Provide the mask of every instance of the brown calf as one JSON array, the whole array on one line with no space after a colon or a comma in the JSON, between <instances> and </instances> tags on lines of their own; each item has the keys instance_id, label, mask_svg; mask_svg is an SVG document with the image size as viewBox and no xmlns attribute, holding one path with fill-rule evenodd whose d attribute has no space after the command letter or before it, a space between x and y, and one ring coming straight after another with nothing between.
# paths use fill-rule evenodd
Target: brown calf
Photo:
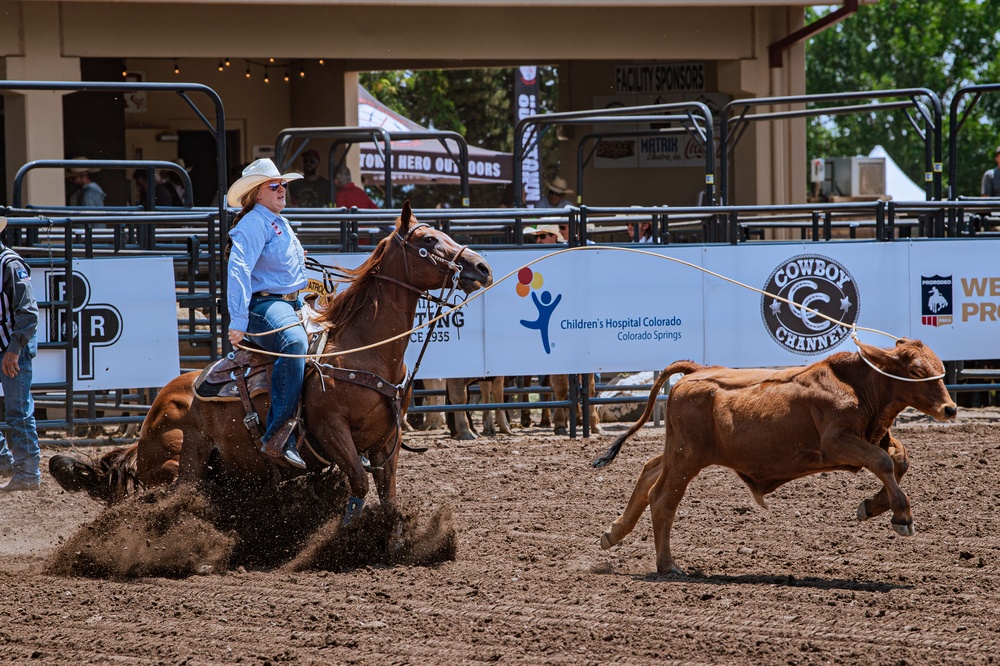
<instances>
[{"instance_id":1,"label":"brown calf","mask_svg":"<svg viewBox=\"0 0 1000 666\"><path fill-rule=\"evenodd\" d=\"M685 374L671 389L667 401L665 451L648 462L641 473L626 508L601 537L602 548L609 549L630 533L646 507L650 506L658 572L683 574L670 553L670 533L677 507L690 481L705 467L719 465L732 469L750 490L756 501L765 508L764 496L789 481L823 471L869 469L883 484L882 490L859 506L857 519L864 520L891 509L893 530L906 537L915 534L908 499L898 484L909 464L904 446L888 431L898 413L909 405L938 420L954 419L958 411L939 376L944 372L942 361L918 340L901 339L892 350L859 343L859 353L840 352L810 366L775 370L706 367L689 361L676 362L665 369L653 387L644 415L593 465L600 468L614 459L625 440L641 427L651 415L660 388L672 374Z\"/></svg>"}]
</instances>

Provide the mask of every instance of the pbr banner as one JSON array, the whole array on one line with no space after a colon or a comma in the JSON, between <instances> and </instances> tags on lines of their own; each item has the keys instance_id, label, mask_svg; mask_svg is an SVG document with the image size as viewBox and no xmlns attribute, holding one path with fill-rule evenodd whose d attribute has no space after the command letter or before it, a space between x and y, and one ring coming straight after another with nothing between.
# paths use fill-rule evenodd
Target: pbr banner
<instances>
[{"instance_id":1,"label":"pbr banner","mask_svg":"<svg viewBox=\"0 0 1000 666\"><path fill-rule=\"evenodd\" d=\"M41 308L37 334L39 343L64 341L71 334L73 342L74 388L80 390L105 390L135 387L161 387L179 374L179 362L176 300L174 286L173 261L169 257L77 260L69 277L65 271L35 268L32 275L32 284L37 301L66 301L68 282L72 280L73 299L71 321L65 321L63 313ZM41 383L65 381L65 351L52 349L40 350L34 364L34 382Z\"/></svg>"}]
</instances>

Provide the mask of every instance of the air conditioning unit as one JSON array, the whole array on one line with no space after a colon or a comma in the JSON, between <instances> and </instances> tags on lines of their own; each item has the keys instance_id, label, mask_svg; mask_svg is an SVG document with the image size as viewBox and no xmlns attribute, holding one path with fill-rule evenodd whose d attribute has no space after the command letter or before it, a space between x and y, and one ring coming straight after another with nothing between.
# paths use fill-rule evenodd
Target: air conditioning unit
<instances>
[{"instance_id":1,"label":"air conditioning unit","mask_svg":"<svg viewBox=\"0 0 1000 666\"><path fill-rule=\"evenodd\" d=\"M824 178L821 189L822 195L828 198L833 196L854 197L878 197L886 195L886 170L885 157L858 157L832 158L825 159Z\"/></svg>"}]
</instances>

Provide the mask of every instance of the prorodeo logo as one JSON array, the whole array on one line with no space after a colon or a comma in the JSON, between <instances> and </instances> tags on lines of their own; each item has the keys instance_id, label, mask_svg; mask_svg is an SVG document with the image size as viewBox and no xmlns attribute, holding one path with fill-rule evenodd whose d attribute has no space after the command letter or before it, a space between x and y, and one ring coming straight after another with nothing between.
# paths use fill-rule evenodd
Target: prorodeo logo
<instances>
[{"instance_id":1,"label":"prorodeo logo","mask_svg":"<svg viewBox=\"0 0 1000 666\"><path fill-rule=\"evenodd\" d=\"M937 326L951 325L953 321L953 276L921 276L921 325Z\"/></svg>"},{"instance_id":2,"label":"prorodeo logo","mask_svg":"<svg viewBox=\"0 0 1000 666\"><path fill-rule=\"evenodd\" d=\"M791 352L803 355L818 355L830 350L844 340L850 333L849 327L857 321L860 308L859 295L856 284L849 272L838 262L828 257L816 255L800 255L787 260L776 268L762 290L788 300L792 305L764 295L761 302L763 320L772 338L780 345ZM843 322L848 326L841 326L819 316L811 310Z\"/></svg>"}]
</instances>

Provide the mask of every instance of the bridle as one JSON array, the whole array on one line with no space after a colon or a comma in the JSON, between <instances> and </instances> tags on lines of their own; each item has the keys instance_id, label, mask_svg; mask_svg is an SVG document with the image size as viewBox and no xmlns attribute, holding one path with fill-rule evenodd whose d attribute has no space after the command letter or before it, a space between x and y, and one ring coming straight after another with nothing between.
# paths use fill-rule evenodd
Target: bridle
<instances>
[{"instance_id":1,"label":"bridle","mask_svg":"<svg viewBox=\"0 0 1000 666\"><path fill-rule=\"evenodd\" d=\"M417 222L409 227L405 235L399 232L393 233L391 242L395 243L403 249L403 260L407 283L385 275L380 272L374 276L379 279L391 282L423 296L429 290L422 290L412 285L411 269L407 254L414 254L419 258L427 261L437 270L442 273L442 283L439 288L443 290L447 288L450 279L451 284L449 295L442 300L447 301L458 287L462 267L458 262L463 253L469 248L462 244L450 259L431 253L425 248L417 248L412 241L412 237L415 231L422 227L431 227L427 223ZM430 300L440 301L432 296Z\"/></svg>"}]
</instances>

